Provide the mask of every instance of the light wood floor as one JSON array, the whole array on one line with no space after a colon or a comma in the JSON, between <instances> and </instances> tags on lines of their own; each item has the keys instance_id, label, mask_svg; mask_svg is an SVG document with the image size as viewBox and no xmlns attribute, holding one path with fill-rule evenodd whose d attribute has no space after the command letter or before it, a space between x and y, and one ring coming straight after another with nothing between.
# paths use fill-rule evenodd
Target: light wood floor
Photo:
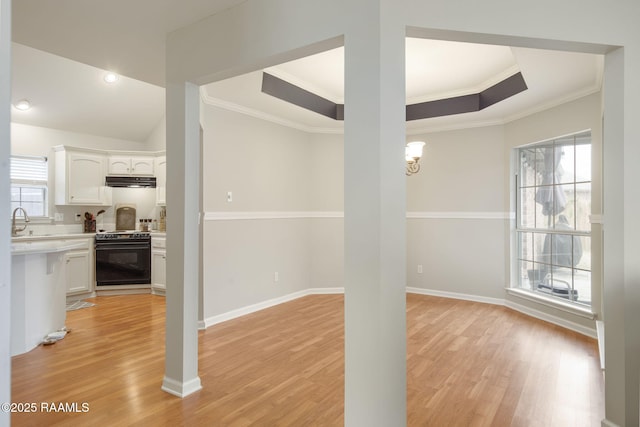
<instances>
[{"instance_id":1,"label":"light wood floor","mask_svg":"<svg viewBox=\"0 0 640 427\"><path fill-rule=\"evenodd\" d=\"M344 375L343 297L339 295L309 296L211 327L200 333L200 375L204 389L182 400L160 390L164 369L164 298L148 295L92 298L97 306L68 313L67 326L73 330L63 341L13 358L12 402L88 402L89 413L55 413L13 414L13 426L91 425L196 426L343 426ZM599 426L603 416L603 382L594 340L498 306L410 294L407 298L408 358L408 426Z\"/></svg>"}]
</instances>

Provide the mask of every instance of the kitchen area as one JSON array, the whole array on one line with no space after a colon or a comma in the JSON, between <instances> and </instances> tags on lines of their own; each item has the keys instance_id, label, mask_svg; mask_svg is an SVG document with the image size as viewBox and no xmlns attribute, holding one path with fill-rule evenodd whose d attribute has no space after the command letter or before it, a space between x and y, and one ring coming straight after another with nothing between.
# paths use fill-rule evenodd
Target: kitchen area
<instances>
[{"instance_id":1,"label":"kitchen area","mask_svg":"<svg viewBox=\"0 0 640 427\"><path fill-rule=\"evenodd\" d=\"M48 156L48 213L47 217L30 215L28 196L23 195L24 205L17 206L13 198L12 235L12 325L15 332L12 336L11 354L16 355L29 351L41 343L48 334L65 329L66 305L87 298L107 295L148 294L165 295L166 247L166 157L164 151L107 150L61 145L52 147Z\"/></svg>"}]
</instances>

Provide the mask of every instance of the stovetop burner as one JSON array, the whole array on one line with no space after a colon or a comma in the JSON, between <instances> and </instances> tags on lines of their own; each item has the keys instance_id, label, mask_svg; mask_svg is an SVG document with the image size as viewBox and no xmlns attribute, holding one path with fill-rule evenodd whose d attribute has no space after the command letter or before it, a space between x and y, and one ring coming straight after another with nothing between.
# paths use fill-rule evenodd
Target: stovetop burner
<instances>
[{"instance_id":1,"label":"stovetop burner","mask_svg":"<svg viewBox=\"0 0 640 427\"><path fill-rule=\"evenodd\" d=\"M115 240L125 239L134 240L132 239L141 240L145 240L150 239L150 232L144 232L132 230L120 230L118 231L114 231L100 232L96 234L96 240Z\"/></svg>"}]
</instances>

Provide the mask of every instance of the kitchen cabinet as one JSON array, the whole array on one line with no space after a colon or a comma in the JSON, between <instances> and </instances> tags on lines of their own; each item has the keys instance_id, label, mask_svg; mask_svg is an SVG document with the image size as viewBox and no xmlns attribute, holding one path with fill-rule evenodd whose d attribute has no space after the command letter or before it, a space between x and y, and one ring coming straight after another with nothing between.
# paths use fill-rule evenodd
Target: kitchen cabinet
<instances>
[{"instance_id":1,"label":"kitchen cabinet","mask_svg":"<svg viewBox=\"0 0 640 427\"><path fill-rule=\"evenodd\" d=\"M156 189L156 204L162 206L166 205L166 156L160 156L155 158Z\"/></svg>"},{"instance_id":2,"label":"kitchen cabinet","mask_svg":"<svg viewBox=\"0 0 640 427\"><path fill-rule=\"evenodd\" d=\"M164 295L166 290L166 237L152 237L152 247L151 254L152 260L151 262L152 270L151 274L152 290L154 294Z\"/></svg>"},{"instance_id":3,"label":"kitchen cabinet","mask_svg":"<svg viewBox=\"0 0 640 427\"><path fill-rule=\"evenodd\" d=\"M146 176L154 176L154 157L148 156L133 156L111 155L108 159L108 175L123 175Z\"/></svg>"},{"instance_id":4,"label":"kitchen cabinet","mask_svg":"<svg viewBox=\"0 0 640 427\"><path fill-rule=\"evenodd\" d=\"M54 147L55 155L55 205L79 205L88 206L97 205L102 206L111 204L111 189L105 186L106 156L100 153L67 148L60 146Z\"/></svg>"},{"instance_id":5,"label":"kitchen cabinet","mask_svg":"<svg viewBox=\"0 0 640 427\"><path fill-rule=\"evenodd\" d=\"M88 293L93 291L93 239L87 239L83 247L65 253L64 257L66 290L67 296L83 293Z\"/></svg>"}]
</instances>

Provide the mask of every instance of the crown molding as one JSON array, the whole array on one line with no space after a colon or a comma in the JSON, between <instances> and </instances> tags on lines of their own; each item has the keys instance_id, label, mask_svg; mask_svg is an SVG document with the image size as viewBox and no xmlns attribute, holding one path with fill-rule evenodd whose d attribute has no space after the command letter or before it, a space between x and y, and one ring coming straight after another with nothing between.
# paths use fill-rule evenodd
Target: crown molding
<instances>
[{"instance_id":1,"label":"crown molding","mask_svg":"<svg viewBox=\"0 0 640 427\"><path fill-rule=\"evenodd\" d=\"M474 86L462 89L434 94L413 97L407 99L406 104L408 105L434 101L483 92L485 90L507 79L520 71L520 70L516 63L501 72Z\"/></svg>"},{"instance_id":2,"label":"crown molding","mask_svg":"<svg viewBox=\"0 0 640 427\"><path fill-rule=\"evenodd\" d=\"M209 95L204 87L200 87L200 93L201 101L205 104L252 117L269 122L308 133L327 134L344 134L343 128L324 128L307 126L297 122L289 120L254 109L242 106L238 104L216 98Z\"/></svg>"}]
</instances>

